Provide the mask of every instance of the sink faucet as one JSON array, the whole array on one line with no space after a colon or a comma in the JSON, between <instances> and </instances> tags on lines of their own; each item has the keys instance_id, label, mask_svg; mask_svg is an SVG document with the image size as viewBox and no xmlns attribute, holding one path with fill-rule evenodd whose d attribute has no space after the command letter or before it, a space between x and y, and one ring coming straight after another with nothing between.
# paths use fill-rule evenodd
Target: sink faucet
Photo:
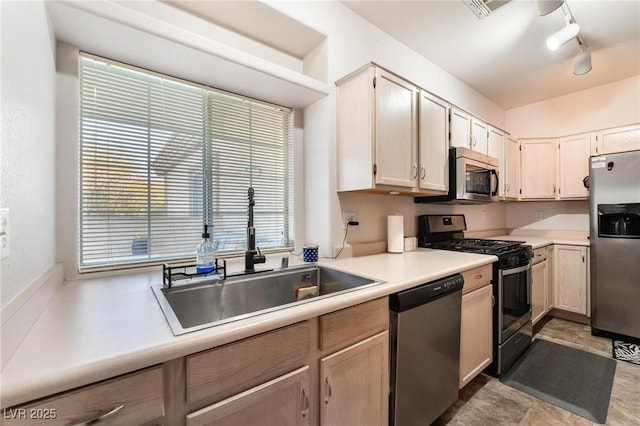
<instances>
[{"instance_id":1,"label":"sink faucet","mask_svg":"<svg viewBox=\"0 0 640 426\"><path fill-rule=\"evenodd\" d=\"M247 249L245 252L245 272L248 273L255 272L254 264L266 263L266 258L255 245L255 230L253 222L254 221L253 214L253 208L255 204L254 197L254 189L250 187L248 189L248 215L247 238Z\"/></svg>"}]
</instances>

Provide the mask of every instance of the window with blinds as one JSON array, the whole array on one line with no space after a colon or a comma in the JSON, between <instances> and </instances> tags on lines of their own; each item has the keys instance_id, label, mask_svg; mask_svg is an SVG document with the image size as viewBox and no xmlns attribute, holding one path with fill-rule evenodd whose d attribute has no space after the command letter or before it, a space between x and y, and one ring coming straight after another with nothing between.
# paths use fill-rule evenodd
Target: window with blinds
<instances>
[{"instance_id":1,"label":"window with blinds","mask_svg":"<svg viewBox=\"0 0 640 426\"><path fill-rule=\"evenodd\" d=\"M292 247L294 235L293 210L293 156L291 138L292 115L289 109L129 66L83 53L80 59L80 232L79 253L80 270L100 269L181 259L194 258L204 224L213 225L212 237L217 253L244 252L246 244L248 187L255 189L254 225L256 229L256 245L262 249Z\"/></svg>"}]
</instances>

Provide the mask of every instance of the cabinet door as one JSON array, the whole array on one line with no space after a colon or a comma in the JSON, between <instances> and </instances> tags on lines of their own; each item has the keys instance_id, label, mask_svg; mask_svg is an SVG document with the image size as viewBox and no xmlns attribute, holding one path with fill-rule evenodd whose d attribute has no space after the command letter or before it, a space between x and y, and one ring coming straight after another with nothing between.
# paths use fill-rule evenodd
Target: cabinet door
<instances>
[{"instance_id":1,"label":"cabinet door","mask_svg":"<svg viewBox=\"0 0 640 426\"><path fill-rule=\"evenodd\" d=\"M376 153L376 171L375 180L376 184L399 186L412 188L416 187L418 173L417 154L417 90L415 86L390 73L380 69L376 69L376 85L375 90L376 100L375 109Z\"/></svg>"},{"instance_id":2,"label":"cabinet door","mask_svg":"<svg viewBox=\"0 0 640 426\"><path fill-rule=\"evenodd\" d=\"M368 67L337 83L337 131L338 153L337 157L338 173L338 191L345 191L371 189L375 186L373 168L375 160L374 153L374 131L375 113L374 109L375 95L374 91L375 67Z\"/></svg>"},{"instance_id":3,"label":"cabinet door","mask_svg":"<svg viewBox=\"0 0 640 426\"><path fill-rule=\"evenodd\" d=\"M506 184L505 179L506 161L505 152L506 148L505 143L505 133L500 130L493 127L489 126L488 133L488 143L487 152L489 156L498 159L498 167L499 165L498 174L499 180L498 197L505 197Z\"/></svg>"},{"instance_id":4,"label":"cabinet door","mask_svg":"<svg viewBox=\"0 0 640 426\"><path fill-rule=\"evenodd\" d=\"M596 144L595 152L592 152L593 155L598 155L619 152L636 150L640 149L640 124L621 127L601 131L596 134Z\"/></svg>"},{"instance_id":5,"label":"cabinet door","mask_svg":"<svg viewBox=\"0 0 640 426\"><path fill-rule=\"evenodd\" d=\"M420 171L419 188L444 192L448 191L448 144L449 125L448 118L449 108L448 104L424 91L420 91L419 145Z\"/></svg>"},{"instance_id":6,"label":"cabinet door","mask_svg":"<svg viewBox=\"0 0 640 426\"><path fill-rule=\"evenodd\" d=\"M471 147L471 116L465 112L453 107L450 110L450 147L462 147L470 149Z\"/></svg>"},{"instance_id":7,"label":"cabinet door","mask_svg":"<svg viewBox=\"0 0 640 426\"><path fill-rule=\"evenodd\" d=\"M555 245L554 250L554 307L559 309L577 313L587 315L587 251L586 247L563 245Z\"/></svg>"},{"instance_id":8,"label":"cabinet door","mask_svg":"<svg viewBox=\"0 0 640 426\"><path fill-rule=\"evenodd\" d=\"M535 324L546 314L547 284L546 261L543 261L532 266L531 270L532 278L532 323Z\"/></svg>"},{"instance_id":9,"label":"cabinet door","mask_svg":"<svg viewBox=\"0 0 640 426\"><path fill-rule=\"evenodd\" d=\"M488 151L488 125L484 122L475 118L472 118L471 125L471 150L487 155Z\"/></svg>"},{"instance_id":10,"label":"cabinet door","mask_svg":"<svg viewBox=\"0 0 640 426\"><path fill-rule=\"evenodd\" d=\"M537 139L533 140L521 140L521 177L522 191L521 198L526 199L538 199L555 198L557 190L556 183L556 173L557 144L556 140L548 139Z\"/></svg>"},{"instance_id":11,"label":"cabinet door","mask_svg":"<svg viewBox=\"0 0 640 426\"><path fill-rule=\"evenodd\" d=\"M589 133L560 139L559 144L559 178L558 193L560 199L588 198L589 194L583 183L583 179L589 175L589 157L591 142L591 134Z\"/></svg>"},{"instance_id":12,"label":"cabinet door","mask_svg":"<svg viewBox=\"0 0 640 426\"><path fill-rule=\"evenodd\" d=\"M386 425L388 421L389 375L388 367L389 339L388 331L385 331L329 356L321 359L321 425Z\"/></svg>"},{"instance_id":13,"label":"cabinet door","mask_svg":"<svg viewBox=\"0 0 640 426\"><path fill-rule=\"evenodd\" d=\"M239 426L278 426L282 425L299 426L309 424L309 367L307 366L217 403L188 415L186 422L187 426L213 425L218 426Z\"/></svg>"},{"instance_id":14,"label":"cabinet door","mask_svg":"<svg viewBox=\"0 0 640 426\"><path fill-rule=\"evenodd\" d=\"M492 362L492 286L488 285L462 296L460 356L460 369L459 388L463 387Z\"/></svg>"},{"instance_id":15,"label":"cabinet door","mask_svg":"<svg viewBox=\"0 0 640 426\"><path fill-rule=\"evenodd\" d=\"M519 178L520 180L520 144L516 139L506 138L505 158L506 158L504 171L501 169L504 191L504 197L510 199L516 199L519 197L520 185Z\"/></svg>"}]
</instances>

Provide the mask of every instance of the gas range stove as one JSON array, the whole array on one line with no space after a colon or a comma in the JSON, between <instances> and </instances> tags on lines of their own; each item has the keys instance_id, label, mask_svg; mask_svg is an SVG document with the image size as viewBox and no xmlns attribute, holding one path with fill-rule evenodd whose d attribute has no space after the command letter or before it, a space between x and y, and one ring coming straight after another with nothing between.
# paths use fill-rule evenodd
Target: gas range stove
<instances>
[{"instance_id":1,"label":"gas range stove","mask_svg":"<svg viewBox=\"0 0 640 426\"><path fill-rule=\"evenodd\" d=\"M512 267L526 264L532 257L531 246L525 245L523 241L515 241L465 238L463 233L466 229L466 222L463 215L424 215L418 217L418 246L427 248L493 255L497 256L499 260L499 268Z\"/></svg>"},{"instance_id":2,"label":"gas range stove","mask_svg":"<svg viewBox=\"0 0 640 426\"><path fill-rule=\"evenodd\" d=\"M516 248L520 247L525 241L510 241L502 240L476 239L460 238L441 241L425 242L423 246L425 247L437 249L462 251L467 252L498 255L502 253L509 252Z\"/></svg>"}]
</instances>

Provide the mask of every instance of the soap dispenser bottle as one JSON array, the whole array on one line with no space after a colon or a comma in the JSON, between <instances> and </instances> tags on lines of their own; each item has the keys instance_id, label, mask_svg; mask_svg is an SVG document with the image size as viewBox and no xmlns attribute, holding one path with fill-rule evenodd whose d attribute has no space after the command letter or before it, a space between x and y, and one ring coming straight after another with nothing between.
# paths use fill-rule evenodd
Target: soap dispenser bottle
<instances>
[{"instance_id":1,"label":"soap dispenser bottle","mask_svg":"<svg viewBox=\"0 0 640 426\"><path fill-rule=\"evenodd\" d=\"M208 225L204 224L204 231L202 234L202 240L197 247L196 256L196 273L201 274L210 273L215 271L214 248L208 232Z\"/></svg>"}]
</instances>

